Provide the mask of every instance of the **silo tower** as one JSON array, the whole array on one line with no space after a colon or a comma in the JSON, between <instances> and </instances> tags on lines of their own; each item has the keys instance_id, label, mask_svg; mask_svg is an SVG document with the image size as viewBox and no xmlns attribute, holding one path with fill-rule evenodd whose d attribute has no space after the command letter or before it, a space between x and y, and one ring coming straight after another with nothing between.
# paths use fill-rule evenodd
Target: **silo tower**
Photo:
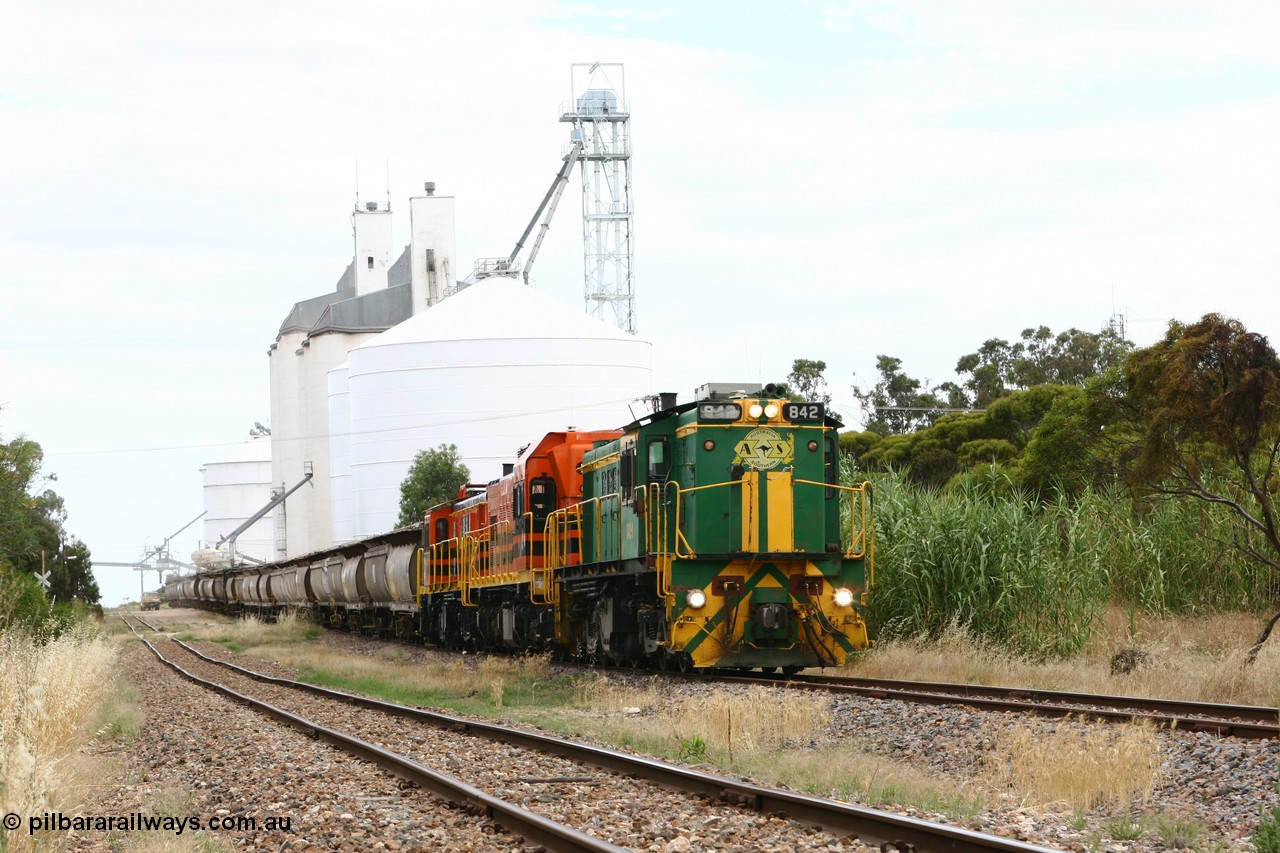
<instances>
[{"instance_id":1,"label":"silo tower","mask_svg":"<svg viewBox=\"0 0 1280 853\"><path fill-rule=\"evenodd\" d=\"M633 216L631 192L629 106L626 100L623 66L617 63L572 64L571 69L571 101L563 106L560 121L572 123L571 142L582 142L581 165L583 200L584 263L584 293L587 313L635 334Z\"/></svg>"}]
</instances>

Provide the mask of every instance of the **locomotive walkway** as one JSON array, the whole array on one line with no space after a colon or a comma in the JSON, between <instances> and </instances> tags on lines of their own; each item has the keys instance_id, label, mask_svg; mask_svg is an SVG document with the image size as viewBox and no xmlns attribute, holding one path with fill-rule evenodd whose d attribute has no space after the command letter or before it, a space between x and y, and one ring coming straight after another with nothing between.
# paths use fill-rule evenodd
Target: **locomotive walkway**
<instances>
[{"instance_id":1,"label":"locomotive walkway","mask_svg":"<svg viewBox=\"0 0 1280 853\"><path fill-rule=\"evenodd\" d=\"M264 712L333 742L348 738L357 753L456 802L470 803L519 834L557 850L619 850L598 836L646 848L653 837L675 839L696 828L714 827L727 845L749 850L781 837L797 849L953 851L967 853L1047 851L1045 847L748 783L595 746L398 705L257 673L207 656L176 639L165 643L195 658L186 668L179 667L148 642L155 654L187 677L262 708ZM533 813L497 797L514 795L544 814L534 825L509 810ZM572 787L575 796L547 795L547 784ZM450 773L469 776L467 783L425 766L442 763ZM234 687L217 685L209 675L215 666ZM392 748L420 757L424 765L391 752ZM338 732L358 728L360 739ZM406 718L425 725L405 726ZM300 696L304 691L324 701Z\"/></svg>"}]
</instances>

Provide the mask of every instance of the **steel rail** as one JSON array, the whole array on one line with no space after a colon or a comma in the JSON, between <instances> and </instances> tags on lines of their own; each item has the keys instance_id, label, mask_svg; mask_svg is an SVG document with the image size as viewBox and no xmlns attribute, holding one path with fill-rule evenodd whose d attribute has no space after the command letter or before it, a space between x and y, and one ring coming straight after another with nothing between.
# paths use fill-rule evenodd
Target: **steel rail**
<instances>
[{"instance_id":1,"label":"steel rail","mask_svg":"<svg viewBox=\"0 0 1280 853\"><path fill-rule=\"evenodd\" d=\"M283 686L443 728L567 758L607 770L642 777L671 788L703 796L710 799L819 826L834 832L851 834L863 841L891 849L954 853L1048 853L1050 848L854 805L756 785L610 749L407 706L259 673L241 666L209 656L176 639L175 643L199 658L263 682Z\"/></svg>"},{"instance_id":2,"label":"steel rail","mask_svg":"<svg viewBox=\"0 0 1280 853\"><path fill-rule=\"evenodd\" d=\"M1051 717L1081 716L1109 721L1126 722L1138 719L1185 730L1252 739L1280 739L1280 709L1257 706L1240 706L1214 703L974 685L809 675L782 676L701 674L692 677L723 683L772 685L790 689L844 693L925 704L956 704L998 711L1031 713Z\"/></svg>"},{"instance_id":3,"label":"steel rail","mask_svg":"<svg viewBox=\"0 0 1280 853\"><path fill-rule=\"evenodd\" d=\"M875 686L998 698L1005 697L1030 701L1102 705L1108 707L1188 715L1193 714L1220 719L1236 719L1253 722L1269 723L1280 719L1280 708L1260 706L1107 694L1096 694L1077 692L967 684L955 684L898 680L798 675L800 680L866 686Z\"/></svg>"},{"instance_id":4,"label":"steel rail","mask_svg":"<svg viewBox=\"0 0 1280 853\"><path fill-rule=\"evenodd\" d=\"M237 692L228 687L201 678L165 657L122 616L122 620L161 662L192 682L221 694L300 731L308 737L319 740L378 766L431 792L453 806L473 815L489 817L513 833L548 849L570 853L625 853L626 849L551 820L521 807L488 794L455 778L439 773L410 759L355 737L325 727L272 705Z\"/></svg>"}]
</instances>

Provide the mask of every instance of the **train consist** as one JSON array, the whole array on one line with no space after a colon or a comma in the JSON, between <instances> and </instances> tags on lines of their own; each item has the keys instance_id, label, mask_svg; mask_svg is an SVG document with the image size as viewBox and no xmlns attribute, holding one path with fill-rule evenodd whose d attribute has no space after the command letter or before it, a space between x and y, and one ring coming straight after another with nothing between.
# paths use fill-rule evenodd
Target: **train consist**
<instances>
[{"instance_id":1,"label":"train consist","mask_svg":"<svg viewBox=\"0 0 1280 853\"><path fill-rule=\"evenodd\" d=\"M499 480L462 489L457 500L428 509L423 524L272 564L203 573L175 580L165 587L170 603L249 613L305 608L326 624L354 632L423 641L445 647L502 651L548 650L577 659L669 668L797 668L838 665L868 642L865 609L874 574L870 484L847 487L838 482L837 422L821 403L792 401L780 386L757 388L703 386L696 402L673 405L616 430L553 432L523 450Z\"/></svg>"}]
</instances>

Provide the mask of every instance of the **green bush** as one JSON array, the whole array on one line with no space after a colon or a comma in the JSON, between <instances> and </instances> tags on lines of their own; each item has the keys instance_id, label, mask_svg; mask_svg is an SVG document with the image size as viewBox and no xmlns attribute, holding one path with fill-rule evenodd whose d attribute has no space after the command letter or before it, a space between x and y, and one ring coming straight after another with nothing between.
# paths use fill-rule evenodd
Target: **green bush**
<instances>
[{"instance_id":1,"label":"green bush","mask_svg":"<svg viewBox=\"0 0 1280 853\"><path fill-rule=\"evenodd\" d=\"M24 625L32 628L43 625L53 614L53 608L38 581L31 575L15 570L0 558L0 632L15 625Z\"/></svg>"}]
</instances>

